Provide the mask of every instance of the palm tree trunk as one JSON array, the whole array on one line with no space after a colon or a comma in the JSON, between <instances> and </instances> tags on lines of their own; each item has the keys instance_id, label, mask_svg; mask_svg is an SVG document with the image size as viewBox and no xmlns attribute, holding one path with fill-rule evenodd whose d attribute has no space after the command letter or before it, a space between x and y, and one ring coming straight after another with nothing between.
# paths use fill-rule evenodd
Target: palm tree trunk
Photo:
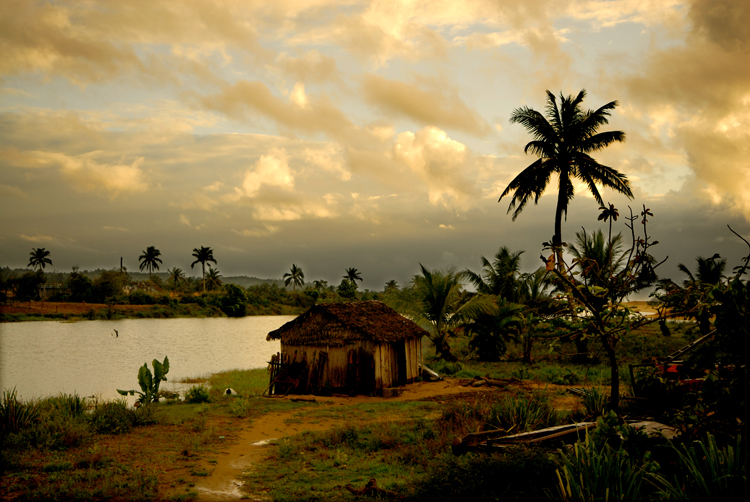
<instances>
[{"instance_id":1,"label":"palm tree trunk","mask_svg":"<svg viewBox=\"0 0 750 502\"><path fill-rule=\"evenodd\" d=\"M205 271L205 262L201 262L202 266L202 277L203 291L204 296L206 291Z\"/></svg>"},{"instance_id":2,"label":"palm tree trunk","mask_svg":"<svg viewBox=\"0 0 750 502\"><path fill-rule=\"evenodd\" d=\"M564 173L560 172L560 188L558 192L558 197L555 216L555 226L553 240L552 242L556 261L556 266L561 273L564 272L563 265L562 236L561 234L562 220L562 214L566 205L567 199L563 190L562 182L563 176L567 176L567 172Z\"/></svg>"}]
</instances>

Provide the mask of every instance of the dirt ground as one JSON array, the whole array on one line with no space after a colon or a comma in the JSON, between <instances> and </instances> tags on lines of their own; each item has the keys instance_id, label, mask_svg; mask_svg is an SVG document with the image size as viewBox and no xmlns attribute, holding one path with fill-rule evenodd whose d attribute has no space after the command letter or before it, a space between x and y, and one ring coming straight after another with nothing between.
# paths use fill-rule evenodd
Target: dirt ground
<instances>
[{"instance_id":1,"label":"dirt ground","mask_svg":"<svg viewBox=\"0 0 750 502\"><path fill-rule=\"evenodd\" d=\"M206 467L211 470L211 475L202 479L195 484L199 495L198 500L208 501L231 500L248 497L252 500L264 500L264 493L254 493L251 487L241 488L240 475L269 454L269 441L309 431L321 431L330 429L336 426L338 422L334 420L326 420L304 423L288 420L296 412L280 413L266 415L242 427L220 452L215 464ZM435 382L420 382L405 386L401 395L387 399L387 401L403 401L431 399L439 402L447 401L460 395L474 394L478 395L490 392L498 392L498 388L464 386L465 381L457 380ZM506 392L540 390L548 390L554 408L572 410L580 400L573 395L561 395L562 386L524 382L510 385ZM358 404L385 401L380 397L356 396L354 397L314 397L317 402L328 408ZM384 420L382 416L374 419Z\"/></svg>"}]
</instances>

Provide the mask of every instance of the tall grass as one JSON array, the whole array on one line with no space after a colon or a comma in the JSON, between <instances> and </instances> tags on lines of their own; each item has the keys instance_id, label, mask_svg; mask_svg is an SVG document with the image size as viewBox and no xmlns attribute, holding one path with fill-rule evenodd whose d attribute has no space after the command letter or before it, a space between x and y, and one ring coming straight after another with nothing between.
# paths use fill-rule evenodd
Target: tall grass
<instances>
[{"instance_id":1,"label":"tall grass","mask_svg":"<svg viewBox=\"0 0 750 502\"><path fill-rule=\"evenodd\" d=\"M718 447L715 439L711 434L707 434L706 440L697 442L689 447L683 445L674 448L678 455L681 469L678 475L674 477L672 484L660 476L657 481L661 487L661 494L667 500L681 501L692 500L740 500L747 496L748 486L747 469L748 465L747 454L742 448L741 436L737 436L735 446Z\"/></svg>"},{"instance_id":2,"label":"tall grass","mask_svg":"<svg viewBox=\"0 0 750 502\"><path fill-rule=\"evenodd\" d=\"M5 434L18 432L31 426L39 417L39 405L35 402L23 402L18 400L16 388L4 390L2 398L0 401L0 433Z\"/></svg>"},{"instance_id":3,"label":"tall grass","mask_svg":"<svg viewBox=\"0 0 750 502\"><path fill-rule=\"evenodd\" d=\"M269 384L269 375L266 369L252 369L248 370L234 369L213 374L208 378L208 382L211 388L211 399L215 399L222 395L227 388L234 389L240 396L261 396Z\"/></svg>"},{"instance_id":4,"label":"tall grass","mask_svg":"<svg viewBox=\"0 0 750 502\"><path fill-rule=\"evenodd\" d=\"M483 430L502 429L510 434L524 432L557 425L562 422L562 418L549 404L546 398L535 394L528 396L519 397L509 396L498 402L491 403L477 400L473 404L465 401L456 401L448 404L442 413L442 420L450 423L463 433L471 433Z\"/></svg>"},{"instance_id":5,"label":"tall grass","mask_svg":"<svg viewBox=\"0 0 750 502\"><path fill-rule=\"evenodd\" d=\"M561 450L562 465L557 471L557 492L559 500L580 502L605 501L609 500L626 502L643 500L641 491L646 474L644 470L633 463L625 450L612 448L606 443L597 446L587 433L585 441L575 443L570 454Z\"/></svg>"}]
</instances>

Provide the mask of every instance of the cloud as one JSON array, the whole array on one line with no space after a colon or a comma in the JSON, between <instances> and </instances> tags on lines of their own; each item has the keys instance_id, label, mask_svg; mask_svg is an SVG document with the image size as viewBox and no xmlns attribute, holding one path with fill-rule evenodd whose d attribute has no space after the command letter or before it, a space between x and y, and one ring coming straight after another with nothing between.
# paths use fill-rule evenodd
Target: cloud
<instances>
[{"instance_id":1,"label":"cloud","mask_svg":"<svg viewBox=\"0 0 750 502\"><path fill-rule=\"evenodd\" d=\"M233 229L232 230L233 233L246 237L263 237L271 235L276 233L280 231L280 227L268 224L264 224L262 228L252 229L244 229L240 231Z\"/></svg>"},{"instance_id":2,"label":"cloud","mask_svg":"<svg viewBox=\"0 0 750 502\"><path fill-rule=\"evenodd\" d=\"M10 185L0 184L0 193L3 197L24 198L28 197L26 193L21 189L15 186Z\"/></svg>"},{"instance_id":3,"label":"cloud","mask_svg":"<svg viewBox=\"0 0 750 502\"><path fill-rule=\"evenodd\" d=\"M334 58L320 54L317 50L309 50L297 58L285 52L280 53L277 57L276 61L276 65L280 71L298 81L310 83L340 82L341 80L336 60Z\"/></svg>"},{"instance_id":4,"label":"cloud","mask_svg":"<svg viewBox=\"0 0 750 502\"><path fill-rule=\"evenodd\" d=\"M429 202L433 204L441 204L447 207L466 208L473 204L472 200L480 196L479 192L472 182L466 177L467 171L466 166L472 158L465 145L449 138L445 132L435 127L427 127L415 133L407 132L399 134L393 149L393 159L406 166L421 179L426 186Z\"/></svg>"},{"instance_id":5,"label":"cloud","mask_svg":"<svg viewBox=\"0 0 750 502\"><path fill-rule=\"evenodd\" d=\"M38 244L48 242L55 242L58 240L51 236L43 235L39 235L29 236L22 233L19 237L26 241L33 242Z\"/></svg>"},{"instance_id":6,"label":"cloud","mask_svg":"<svg viewBox=\"0 0 750 502\"><path fill-rule=\"evenodd\" d=\"M653 52L639 71L631 75L614 77L625 84L632 107L639 110L638 118L647 128L643 129L662 153L685 158L692 174L684 184L683 189L715 204L730 208L750 219L750 199L744 190L750 180L750 108L750 37L746 28L750 23L750 7L745 2L696 0L690 7L687 17L691 24L684 33L684 43Z\"/></svg>"},{"instance_id":7,"label":"cloud","mask_svg":"<svg viewBox=\"0 0 750 502\"><path fill-rule=\"evenodd\" d=\"M444 82L435 82L433 88L426 90L420 88L416 85L388 79L372 74L367 74L364 79L363 88L365 99L388 115L399 115L408 117L423 125L431 125L443 128L452 128L483 136L488 134L492 128L477 113L469 108L460 98L456 89L450 87Z\"/></svg>"},{"instance_id":8,"label":"cloud","mask_svg":"<svg viewBox=\"0 0 750 502\"><path fill-rule=\"evenodd\" d=\"M52 162L59 165L61 173L78 189L84 191L98 192L105 191L111 196L115 197L122 194L145 192L148 188L141 166L144 161L143 157L136 158L131 164L121 163L102 163L96 159L102 152L93 152L73 157L62 154L42 154Z\"/></svg>"},{"instance_id":9,"label":"cloud","mask_svg":"<svg viewBox=\"0 0 750 502\"><path fill-rule=\"evenodd\" d=\"M247 197L255 197L263 186L270 187L275 187L291 192L294 188L294 175L287 162L289 157L283 149L272 149L268 155L261 156L251 169L246 172L240 191Z\"/></svg>"}]
</instances>

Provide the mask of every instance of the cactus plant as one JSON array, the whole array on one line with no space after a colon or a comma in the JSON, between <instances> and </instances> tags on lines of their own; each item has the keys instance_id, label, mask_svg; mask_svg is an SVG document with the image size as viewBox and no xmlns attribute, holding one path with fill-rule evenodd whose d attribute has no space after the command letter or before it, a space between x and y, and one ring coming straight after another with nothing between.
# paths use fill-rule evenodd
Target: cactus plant
<instances>
[{"instance_id":1,"label":"cactus plant","mask_svg":"<svg viewBox=\"0 0 750 502\"><path fill-rule=\"evenodd\" d=\"M153 375L147 366L147 363L140 367L138 373L138 381L141 391L133 390L124 390L116 389L118 393L124 396L139 394L138 403L145 404L151 402L158 402L159 398L159 389L161 381L167 381L166 375L169 370L169 361L166 355L162 363L155 359L151 362L154 370Z\"/></svg>"}]
</instances>

